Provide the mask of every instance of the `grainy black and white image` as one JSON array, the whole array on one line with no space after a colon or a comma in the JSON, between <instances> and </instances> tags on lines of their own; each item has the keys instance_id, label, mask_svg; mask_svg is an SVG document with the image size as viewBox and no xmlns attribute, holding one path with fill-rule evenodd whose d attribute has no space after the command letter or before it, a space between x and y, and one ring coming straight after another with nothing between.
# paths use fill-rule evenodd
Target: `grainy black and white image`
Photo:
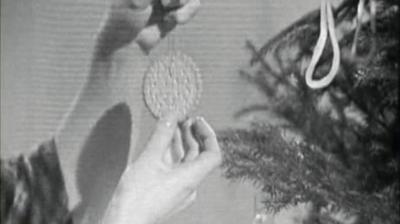
<instances>
[{"instance_id":1,"label":"grainy black and white image","mask_svg":"<svg viewBox=\"0 0 400 224\"><path fill-rule=\"evenodd\" d=\"M399 147L400 131L398 113L400 45L400 0L220 0L1 0L1 183L1 223L8 224L213 224L395 224L400 222Z\"/></svg>"}]
</instances>

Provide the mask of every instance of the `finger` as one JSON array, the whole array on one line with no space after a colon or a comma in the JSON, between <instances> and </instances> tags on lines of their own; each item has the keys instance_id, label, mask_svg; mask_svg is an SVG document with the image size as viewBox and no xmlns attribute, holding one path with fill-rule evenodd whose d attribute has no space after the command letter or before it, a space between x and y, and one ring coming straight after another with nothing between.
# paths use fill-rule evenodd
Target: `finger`
<instances>
[{"instance_id":1,"label":"finger","mask_svg":"<svg viewBox=\"0 0 400 224\"><path fill-rule=\"evenodd\" d=\"M161 0L162 5L167 8L173 8L182 6L186 4L189 0Z\"/></svg>"},{"instance_id":2,"label":"finger","mask_svg":"<svg viewBox=\"0 0 400 224\"><path fill-rule=\"evenodd\" d=\"M146 52L150 52L148 51L153 48L160 40L162 37L166 35L165 32L162 32L159 25L155 24L145 28L146 29L141 30L137 36L136 41L141 48Z\"/></svg>"},{"instance_id":3,"label":"finger","mask_svg":"<svg viewBox=\"0 0 400 224\"><path fill-rule=\"evenodd\" d=\"M219 152L219 147L215 133L211 126L206 122L204 118L198 116L193 124L193 128L192 128L194 135L194 136L199 143L202 151L207 152Z\"/></svg>"},{"instance_id":4,"label":"finger","mask_svg":"<svg viewBox=\"0 0 400 224\"><path fill-rule=\"evenodd\" d=\"M206 172L207 168L211 171L220 164L222 160L222 156L220 147L218 143L216 134L212 128L205 120L205 119L200 117L196 119L196 121L193 126L194 134L200 146L200 153L194 162L198 165L200 170L202 166Z\"/></svg>"},{"instance_id":5,"label":"finger","mask_svg":"<svg viewBox=\"0 0 400 224\"><path fill-rule=\"evenodd\" d=\"M183 24L189 21L192 17L196 15L201 6L201 4L200 0L189 0L187 3L180 8L176 10L171 12L167 15L165 19L168 20L173 20L177 22L175 23L182 24Z\"/></svg>"},{"instance_id":6,"label":"finger","mask_svg":"<svg viewBox=\"0 0 400 224\"><path fill-rule=\"evenodd\" d=\"M174 136L175 131L177 126L177 117L175 114L171 114L161 119L160 120L157 125L155 130L148 144L148 148L152 151L159 154L160 156L164 155L164 150L168 148L169 147Z\"/></svg>"},{"instance_id":7,"label":"finger","mask_svg":"<svg viewBox=\"0 0 400 224\"><path fill-rule=\"evenodd\" d=\"M183 141L184 146L185 150L185 156L183 160L185 162L194 160L199 154L199 145L195 139L193 135L192 130L193 119L187 119L189 120L185 121L181 128L182 129Z\"/></svg>"},{"instance_id":8,"label":"finger","mask_svg":"<svg viewBox=\"0 0 400 224\"><path fill-rule=\"evenodd\" d=\"M176 129L173 140L172 141L172 158L174 163L177 163L181 161L184 155L184 151L183 144L182 140L181 131L180 129Z\"/></svg>"},{"instance_id":9,"label":"finger","mask_svg":"<svg viewBox=\"0 0 400 224\"><path fill-rule=\"evenodd\" d=\"M182 142L179 144L178 142L183 140L179 139L176 138L177 134L175 134L172 140L171 144L168 148L164 153L164 157L163 159L164 163L172 167L182 161L182 159L184 155L183 147L182 146ZM178 133L179 133L179 131L175 131Z\"/></svg>"},{"instance_id":10,"label":"finger","mask_svg":"<svg viewBox=\"0 0 400 224\"><path fill-rule=\"evenodd\" d=\"M141 30L137 36L136 41L142 49L146 52L147 52L151 49L163 38L176 27L177 23L173 17L167 17L161 19L162 21L153 22L152 24Z\"/></svg>"},{"instance_id":11,"label":"finger","mask_svg":"<svg viewBox=\"0 0 400 224\"><path fill-rule=\"evenodd\" d=\"M220 148L215 133L209 124L202 118L198 118L193 126L195 131L196 140L200 141L200 145L202 148L202 150L196 159L190 162L183 164L181 170L182 174L187 181L189 181L192 186L196 186L198 184L211 172L217 167L219 166L222 161L222 156Z\"/></svg>"},{"instance_id":12,"label":"finger","mask_svg":"<svg viewBox=\"0 0 400 224\"><path fill-rule=\"evenodd\" d=\"M151 5L152 1L153 0L122 0L122 2L126 2L129 3L130 8L137 9L142 9L146 8Z\"/></svg>"}]
</instances>

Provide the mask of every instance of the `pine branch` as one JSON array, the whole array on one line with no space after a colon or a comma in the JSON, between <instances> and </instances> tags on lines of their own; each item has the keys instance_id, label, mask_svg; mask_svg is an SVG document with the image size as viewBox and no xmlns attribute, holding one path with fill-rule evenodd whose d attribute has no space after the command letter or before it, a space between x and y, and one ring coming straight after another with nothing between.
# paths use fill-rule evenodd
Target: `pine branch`
<instances>
[{"instance_id":1,"label":"pine branch","mask_svg":"<svg viewBox=\"0 0 400 224\"><path fill-rule=\"evenodd\" d=\"M339 210L358 216L360 223L369 223L374 220L380 223L394 223L400 221L400 210L399 206L400 194L398 179L400 152L393 144L398 143L396 132L400 134L397 114L400 47L398 36L400 26L396 21L400 21L399 0L378 0L379 8L376 22L377 33L372 32L370 26L363 26L357 39L359 56L355 57L348 56L355 33L351 29L343 32L340 41L342 56L341 69L335 81L327 88L316 91L310 90L304 82L303 73L304 64L308 63L312 48L318 33L318 13L312 12L280 33L259 50L249 41L246 44L252 56L250 62L253 68L252 72L241 70L241 76L263 93L269 105L253 105L236 113L237 118L249 113L267 111L278 115L286 121L284 125L274 127L263 124L252 125L250 129L227 130L220 135L221 144L225 153L224 165L227 178L252 182L265 193L265 209L275 211L302 202L312 202L318 210L332 204ZM357 0L346 1L336 10L337 26L350 23L356 12ZM316 76L326 73L330 66L332 48L328 46L317 68ZM294 133L294 138L283 137L282 132ZM326 215L318 214L320 221L328 219Z\"/></svg>"}]
</instances>

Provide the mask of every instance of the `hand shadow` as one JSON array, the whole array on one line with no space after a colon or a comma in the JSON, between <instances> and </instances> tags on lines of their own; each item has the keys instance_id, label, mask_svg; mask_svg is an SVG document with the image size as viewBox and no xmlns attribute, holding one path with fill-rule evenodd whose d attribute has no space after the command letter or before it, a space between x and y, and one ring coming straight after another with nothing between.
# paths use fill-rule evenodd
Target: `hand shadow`
<instances>
[{"instance_id":1,"label":"hand shadow","mask_svg":"<svg viewBox=\"0 0 400 224\"><path fill-rule=\"evenodd\" d=\"M78 187L81 197L81 203L73 210L74 223L98 223L103 214L122 173L126 166L129 154L131 129L131 114L129 108L126 104L121 103L108 110L100 119L92 130L83 147L78 160L77 177Z\"/></svg>"}]
</instances>

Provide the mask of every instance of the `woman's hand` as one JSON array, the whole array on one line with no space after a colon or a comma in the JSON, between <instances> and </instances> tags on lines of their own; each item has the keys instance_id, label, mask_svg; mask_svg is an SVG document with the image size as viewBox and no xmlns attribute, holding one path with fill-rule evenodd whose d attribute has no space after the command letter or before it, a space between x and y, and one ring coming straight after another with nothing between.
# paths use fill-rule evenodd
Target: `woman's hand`
<instances>
[{"instance_id":1,"label":"woman's hand","mask_svg":"<svg viewBox=\"0 0 400 224\"><path fill-rule=\"evenodd\" d=\"M93 130L93 128L105 111L122 102L127 103L131 109L132 122L140 118L141 105L138 100L140 96L142 78L148 62L147 58L140 49L127 47L132 42L136 42L146 53L155 46L159 40L163 37L177 25L187 22L195 15L200 6L200 0L162 0L163 7L160 0L111 0L111 5L107 16L98 36L95 50L86 82L80 91L78 96L72 104L70 109L60 124L55 136L61 161L61 165L64 172L68 194L72 200L70 202L72 206L76 205L80 199L75 172L81 151ZM116 51L123 47L127 48L126 51L120 51L116 55ZM130 144L135 144L133 139ZM133 137L136 132L132 131Z\"/></svg>"},{"instance_id":2,"label":"woman's hand","mask_svg":"<svg viewBox=\"0 0 400 224\"><path fill-rule=\"evenodd\" d=\"M221 160L221 152L214 132L203 118L198 118L194 120L188 120L182 124L180 128L177 128L177 122L175 118L171 117L160 121L144 152L134 163L129 165L123 174L106 213L103 223L123 224L127 223L146 224L151 224L156 223L177 212L185 208L195 199L197 187L206 176L220 164Z\"/></svg>"},{"instance_id":3,"label":"woman's hand","mask_svg":"<svg viewBox=\"0 0 400 224\"><path fill-rule=\"evenodd\" d=\"M115 51L135 40L143 50L147 53L169 32L178 24L182 24L187 22L196 14L200 7L200 0L114 0L112 4L107 18L99 36L97 50L102 56L109 56Z\"/></svg>"}]
</instances>

